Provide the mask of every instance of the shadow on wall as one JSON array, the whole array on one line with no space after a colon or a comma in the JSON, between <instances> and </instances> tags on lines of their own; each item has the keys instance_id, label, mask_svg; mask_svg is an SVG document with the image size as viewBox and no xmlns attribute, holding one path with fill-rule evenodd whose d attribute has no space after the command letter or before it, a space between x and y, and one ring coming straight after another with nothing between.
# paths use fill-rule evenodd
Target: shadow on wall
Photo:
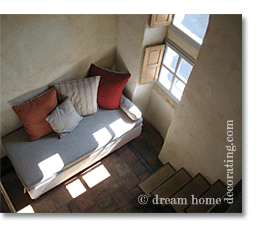
<instances>
[{"instance_id":1,"label":"shadow on wall","mask_svg":"<svg viewBox=\"0 0 269 233\"><path fill-rule=\"evenodd\" d=\"M14 112L11 107L13 106L22 104L32 99L33 99L47 91L51 85L65 81L76 79L87 78L89 68L91 63L101 66L108 69L112 69L115 64L116 48L106 53L102 58L97 61L92 60L90 56L71 67L68 71L65 72L56 79L45 86L36 89L16 97L16 98L12 99L7 102L10 106L10 108L1 108L1 137L2 137L23 126L19 119ZM6 155L5 149L3 147L1 142L0 145L0 154L1 152L0 158ZM9 121L13 118L14 120Z\"/></svg>"},{"instance_id":2,"label":"shadow on wall","mask_svg":"<svg viewBox=\"0 0 269 233\"><path fill-rule=\"evenodd\" d=\"M115 65L115 60L116 48L112 48L102 55L101 58L93 59L92 56L88 56L74 64L69 66L69 69L65 69L65 67L60 68L55 71L49 71L51 72L50 76L47 80L54 80L49 82L45 85L43 84L36 89L37 85L35 83L35 89L32 90L30 89L25 93L18 95L14 94L12 99L6 100L6 102L3 102L1 106L1 137L6 135L11 132L23 126L22 125L19 119L11 107L17 105L22 104L42 94L49 89L51 85L64 81L76 79L81 79L87 77L87 73L91 63L96 64L105 68L111 69ZM28 83L24 85L28 87Z\"/></svg>"},{"instance_id":3,"label":"shadow on wall","mask_svg":"<svg viewBox=\"0 0 269 233\"><path fill-rule=\"evenodd\" d=\"M115 70L119 72L129 73L132 73L128 70L128 69L125 62L124 61L121 55L117 52L116 53L115 66ZM131 92L128 88L124 88L123 93L126 97L132 100L133 98L133 93L131 93ZM132 74L131 74L131 78L130 79L132 78Z\"/></svg>"},{"instance_id":4,"label":"shadow on wall","mask_svg":"<svg viewBox=\"0 0 269 233\"><path fill-rule=\"evenodd\" d=\"M116 52L116 63L115 61L116 70L120 72L125 72L130 73L123 59L120 54Z\"/></svg>"}]
</instances>

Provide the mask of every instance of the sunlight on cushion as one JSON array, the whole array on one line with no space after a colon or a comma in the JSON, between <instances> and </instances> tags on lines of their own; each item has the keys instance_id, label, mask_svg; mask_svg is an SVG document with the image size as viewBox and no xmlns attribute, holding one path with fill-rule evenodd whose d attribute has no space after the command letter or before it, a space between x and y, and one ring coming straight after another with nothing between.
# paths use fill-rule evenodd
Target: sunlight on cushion
<instances>
[{"instance_id":1,"label":"sunlight on cushion","mask_svg":"<svg viewBox=\"0 0 269 233\"><path fill-rule=\"evenodd\" d=\"M86 188L83 185L79 179L77 179L75 180L70 183L66 185L66 187L72 197L75 198L85 192L86 192Z\"/></svg>"},{"instance_id":2,"label":"sunlight on cushion","mask_svg":"<svg viewBox=\"0 0 269 233\"><path fill-rule=\"evenodd\" d=\"M114 131L115 135L116 138L121 136L132 129L133 128L133 124L126 124L120 117L119 119L110 124L109 125L110 128Z\"/></svg>"},{"instance_id":3,"label":"sunlight on cushion","mask_svg":"<svg viewBox=\"0 0 269 233\"><path fill-rule=\"evenodd\" d=\"M31 205L29 205L25 207L17 212L18 213L35 213L35 212Z\"/></svg>"},{"instance_id":4,"label":"sunlight on cushion","mask_svg":"<svg viewBox=\"0 0 269 233\"><path fill-rule=\"evenodd\" d=\"M132 106L129 110L130 113L134 115L135 119L137 120L142 117L142 113L141 112L138 108L138 107L134 105L135 106Z\"/></svg>"},{"instance_id":5,"label":"sunlight on cushion","mask_svg":"<svg viewBox=\"0 0 269 233\"><path fill-rule=\"evenodd\" d=\"M112 139L112 135L110 133L107 129L107 127L106 129L105 127L101 129L94 133L93 134L93 135L95 139L98 143L98 148L100 148L104 146Z\"/></svg>"},{"instance_id":6,"label":"sunlight on cushion","mask_svg":"<svg viewBox=\"0 0 269 233\"><path fill-rule=\"evenodd\" d=\"M52 176L56 173L60 171L64 166L64 164L59 154L57 153L53 155L38 163L38 165L43 174L43 179L48 178Z\"/></svg>"},{"instance_id":7,"label":"sunlight on cushion","mask_svg":"<svg viewBox=\"0 0 269 233\"><path fill-rule=\"evenodd\" d=\"M93 187L96 185L111 176L110 175L110 174L107 170L103 164L99 163L97 165L92 168L88 171L85 172L85 175L82 176L83 179L91 189Z\"/></svg>"}]
</instances>

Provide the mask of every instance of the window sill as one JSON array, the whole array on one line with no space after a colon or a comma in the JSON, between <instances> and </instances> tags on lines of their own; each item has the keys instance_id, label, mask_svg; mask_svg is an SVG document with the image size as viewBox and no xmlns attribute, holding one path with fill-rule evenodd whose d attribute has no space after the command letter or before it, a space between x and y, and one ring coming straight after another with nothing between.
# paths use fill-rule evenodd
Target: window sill
<instances>
[{"instance_id":1,"label":"window sill","mask_svg":"<svg viewBox=\"0 0 269 233\"><path fill-rule=\"evenodd\" d=\"M155 81L154 89L169 105L175 109L178 105L178 104L180 101L178 100L163 87L162 84L157 81L156 83Z\"/></svg>"},{"instance_id":2,"label":"window sill","mask_svg":"<svg viewBox=\"0 0 269 233\"><path fill-rule=\"evenodd\" d=\"M169 28L168 30L166 39L170 41L183 51L187 54L194 60L196 60L199 52L200 51L196 49L181 37L179 36Z\"/></svg>"},{"instance_id":3,"label":"window sill","mask_svg":"<svg viewBox=\"0 0 269 233\"><path fill-rule=\"evenodd\" d=\"M197 50L199 51L201 46L201 44L200 44L195 40L189 36L189 35L185 33L181 30L172 24L170 24L169 26L169 30L170 29L174 32L179 36L181 37L187 42L191 45Z\"/></svg>"}]
</instances>

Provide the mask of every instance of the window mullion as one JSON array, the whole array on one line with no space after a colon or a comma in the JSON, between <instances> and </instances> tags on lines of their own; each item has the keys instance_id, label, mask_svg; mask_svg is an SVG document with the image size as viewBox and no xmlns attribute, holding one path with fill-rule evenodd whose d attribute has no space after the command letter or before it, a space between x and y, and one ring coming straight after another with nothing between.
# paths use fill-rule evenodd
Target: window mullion
<instances>
[{"instance_id":1,"label":"window mullion","mask_svg":"<svg viewBox=\"0 0 269 233\"><path fill-rule=\"evenodd\" d=\"M171 92L173 86L175 82L176 76L177 75L173 74L173 78L171 84L169 91Z\"/></svg>"},{"instance_id":2,"label":"window mullion","mask_svg":"<svg viewBox=\"0 0 269 233\"><path fill-rule=\"evenodd\" d=\"M175 71L175 75L176 75L179 65L182 59L183 58L179 55L181 54L178 54L179 56L176 66Z\"/></svg>"},{"instance_id":3,"label":"window mullion","mask_svg":"<svg viewBox=\"0 0 269 233\"><path fill-rule=\"evenodd\" d=\"M169 72L174 74L174 72L172 71L170 71L172 70L165 65L166 64L162 64L162 66L164 66Z\"/></svg>"},{"instance_id":4,"label":"window mullion","mask_svg":"<svg viewBox=\"0 0 269 233\"><path fill-rule=\"evenodd\" d=\"M180 95L179 91L182 92L184 89L187 83L184 78L179 75L178 77L177 73L180 68L180 66L181 62L186 60L192 67L194 62L183 54L180 49L175 49L170 43L170 41L166 41L166 49L169 48L173 50L178 54L178 59L177 59L174 71L171 70L168 66L164 64L164 59L162 62L161 69L164 68L170 77L167 76L166 78L172 81L170 82L169 80L169 86L167 80L163 85L163 83L159 81L160 77L159 75L158 81L157 84L174 100L178 103L179 102L181 98L181 94ZM182 82L182 84L180 82L178 87L175 86L177 81ZM169 58L173 60L173 57ZM172 76L172 80L171 79L171 75ZM184 87L182 86L183 83Z\"/></svg>"},{"instance_id":5,"label":"window mullion","mask_svg":"<svg viewBox=\"0 0 269 233\"><path fill-rule=\"evenodd\" d=\"M176 74L177 70L182 59L182 58L180 55L179 57L175 68L175 72L173 72L173 77L171 85L169 90L171 93L172 88L175 83L177 77Z\"/></svg>"},{"instance_id":6,"label":"window mullion","mask_svg":"<svg viewBox=\"0 0 269 233\"><path fill-rule=\"evenodd\" d=\"M186 85L187 83L184 78L183 80L183 78L184 77L176 75L176 78L180 80Z\"/></svg>"}]
</instances>

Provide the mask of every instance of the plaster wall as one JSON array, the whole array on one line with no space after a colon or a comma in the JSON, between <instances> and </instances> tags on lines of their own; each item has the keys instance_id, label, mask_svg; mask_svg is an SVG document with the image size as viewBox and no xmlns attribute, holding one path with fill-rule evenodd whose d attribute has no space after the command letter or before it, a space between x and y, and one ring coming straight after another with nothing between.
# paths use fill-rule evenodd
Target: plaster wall
<instances>
[{"instance_id":1,"label":"plaster wall","mask_svg":"<svg viewBox=\"0 0 269 233\"><path fill-rule=\"evenodd\" d=\"M13 99L20 98L27 93L32 92L46 86L51 83L64 80L85 78L91 62L110 69L115 63L117 39L117 19L116 15L1 15L1 136L5 135L10 132L21 126L21 122L10 106Z\"/></svg>"},{"instance_id":2,"label":"plaster wall","mask_svg":"<svg viewBox=\"0 0 269 233\"><path fill-rule=\"evenodd\" d=\"M131 77L125 87L124 94L133 101L134 98L134 94L139 81L143 54L143 50L142 45L144 37L144 31L146 26L147 20L147 15L117 15L117 42L116 65L116 70L124 72L131 72Z\"/></svg>"},{"instance_id":3,"label":"plaster wall","mask_svg":"<svg viewBox=\"0 0 269 233\"><path fill-rule=\"evenodd\" d=\"M169 162L177 169L184 167L191 175L195 175L200 172L211 182L216 181L219 177L225 184L227 181L227 169L224 160L227 160L227 146L231 145L227 140L227 120L233 120L233 143L236 147L236 151L233 154L233 167L234 171L233 179L234 183L238 182L242 177L242 15L211 15L207 33L205 37L189 80L186 86L181 100L175 111L172 121L168 130L164 145L160 153L159 158L163 163Z\"/></svg>"},{"instance_id":4,"label":"plaster wall","mask_svg":"<svg viewBox=\"0 0 269 233\"><path fill-rule=\"evenodd\" d=\"M166 138L167 132L174 115L174 112L177 105L159 86L155 84L152 89L151 95L145 115L145 117L161 135L164 139Z\"/></svg>"},{"instance_id":5,"label":"plaster wall","mask_svg":"<svg viewBox=\"0 0 269 233\"><path fill-rule=\"evenodd\" d=\"M162 136L165 140L167 133L168 129L171 123L173 118L174 112L178 104L170 97L156 84L154 84L152 89L150 93L151 93L148 104L147 109L145 113L145 117L157 130ZM197 50L191 45L169 28L163 27L167 29L166 37L176 45L188 54L196 61L199 51Z\"/></svg>"},{"instance_id":6,"label":"plaster wall","mask_svg":"<svg viewBox=\"0 0 269 233\"><path fill-rule=\"evenodd\" d=\"M131 77L128 82L125 88L124 93L129 98L138 106L144 115L146 111L149 101L152 89L154 84L148 84L140 86L139 83L142 65L144 54L145 47L152 45L162 44L166 35L167 31L167 27L149 28L150 15L117 15L118 25L117 42L116 69L120 71L127 71L131 73Z\"/></svg>"}]
</instances>

